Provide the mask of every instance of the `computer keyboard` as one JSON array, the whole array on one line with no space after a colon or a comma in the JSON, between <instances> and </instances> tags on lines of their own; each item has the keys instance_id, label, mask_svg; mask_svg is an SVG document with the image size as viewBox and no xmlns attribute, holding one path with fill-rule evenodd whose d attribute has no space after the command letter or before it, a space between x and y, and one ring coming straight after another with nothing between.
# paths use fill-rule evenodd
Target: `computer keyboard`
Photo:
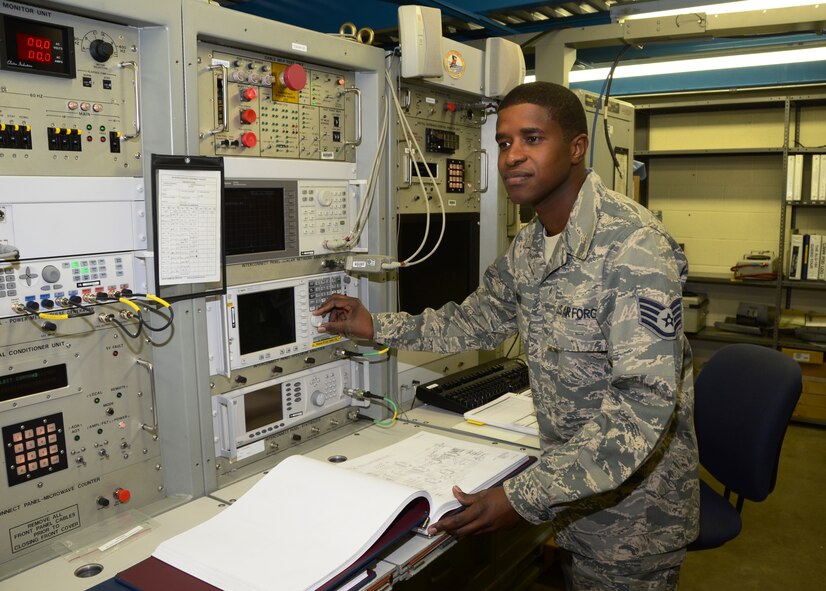
<instances>
[{"instance_id":1,"label":"computer keyboard","mask_svg":"<svg viewBox=\"0 0 826 591\"><path fill-rule=\"evenodd\" d=\"M529 387L528 367L520 361L506 358L501 358L444 377L425 384L417 385L416 396L422 401L446 410L462 414L484 404L509 392L519 392Z\"/></svg>"}]
</instances>

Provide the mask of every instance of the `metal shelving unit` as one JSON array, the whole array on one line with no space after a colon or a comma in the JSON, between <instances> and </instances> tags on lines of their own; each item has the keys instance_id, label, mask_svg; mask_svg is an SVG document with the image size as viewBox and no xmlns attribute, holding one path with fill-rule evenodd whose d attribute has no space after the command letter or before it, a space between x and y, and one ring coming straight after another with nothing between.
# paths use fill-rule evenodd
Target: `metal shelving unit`
<instances>
[{"instance_id":1,"label":"metal shelving unit","mask_svg":"<svg viewBox=\"0 0 826 591\"><path fill-rule=\"evenodd\" d=\"M752 91L741 91L735 95L728 91L711 92L698 96L656 96L634 99L638 129L635 142L641 149L636 150L634 156L642 160L685 157L721 157L750 155L767 156L776 155L785 180L789 154L826 154L826 147L808 147L800 145L801 114L806 108L826 106L826 88L820 86L809 89L763 89ZM651 128L653 116L657 114L692 113L707 111L730 111L739 113L765 109L782 109L783 133L782 145L740 148L706 149L649 149L648 134ZM731 286L746 289L774 290L774 303L776 311L791 308L791 298L794 291L826 291L826 282L789 280L781 273L781 279L772 281L733 280L730 274L691 274L688 279L689 284ZM826 350L826 345L802 341L784 334L779 330L780 314L775 314L774 325L762 336L727 332L709 326L690 337L699 340L729 343L744 342L779 348L786 347ZM794 228L802 211L817 211L826 207L826 203L808 201L806 194L801 202L786 203L785 191L779 197L778 225L780 230L777 248L781 268L786 254L788 234L785 227ZM647 194L644 189L641 201L647 205Z\"/></svg>"}]
</instances>

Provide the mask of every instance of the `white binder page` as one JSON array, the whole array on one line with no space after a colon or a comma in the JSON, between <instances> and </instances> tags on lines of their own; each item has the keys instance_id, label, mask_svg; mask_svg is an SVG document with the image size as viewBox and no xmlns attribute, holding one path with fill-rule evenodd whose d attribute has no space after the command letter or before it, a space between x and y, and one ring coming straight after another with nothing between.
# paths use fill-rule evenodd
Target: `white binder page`
<instances>
[{"instance_id":1,"label":"white binder page","mask_svg":"<svg viewBox=\"0 0 826 591\"><path fill-rule=\"evenodd\" d=\"M158 559L226 591L299 591L316 588L345 569L379 538L400 511L415 497L426 495L400 485L340 469L334 465L301 456L292 456L281 462L237 501L215 517L161 544L153 554Z\"/></svg>"},{"instance_id":2,"label":"white binder page","mask_svg":"<svg viewBox=\"0 0 826 591\"><path fill-rule=\"evenodd\" d=\"M421 432L390 446L345 462L339 467L429 492L433 501L431 505L430 522L435 522L447 512L460 506L453 495L452 488L456 484L465 492L472 493L487 488L500 480L529 458L526 454L488 445L466 441L425 432Z\"/></svg>"},{"instance_id":3,"label":"white binder page","mask_svg":"<svg viewBox=\"0 0 826 591\"><path fill-rule=\"evenodd\" d=\"M158 264L159 268L158 285L169 285L218 282L221 278L221 171L159 169L157 173Z\"/></svg>"}]
</instances>

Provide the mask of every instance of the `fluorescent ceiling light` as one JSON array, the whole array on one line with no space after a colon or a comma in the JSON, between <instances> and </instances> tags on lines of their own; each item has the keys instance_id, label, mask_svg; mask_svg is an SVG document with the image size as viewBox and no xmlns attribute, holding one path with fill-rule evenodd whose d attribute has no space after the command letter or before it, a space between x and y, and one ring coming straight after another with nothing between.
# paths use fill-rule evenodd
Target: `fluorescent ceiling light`
<instances>
[{"instance_id":1,"label":"fluorescent ceiling light","mask_svg":"<svg viewBox=\"0 0 826 591\"><path fill-rule=\"evenodd\" d=\"M620 16L619 20L645 19L650 18L675 15L701 13L710 14L722 14L742 12L756 10L764 10L816 5L823 4L825 0L741 0L722 3L708 4L676 9L636 13ZM629 10L645 9L645 4L639 4ZM658 4L656 1L651 4Z\"/></svg>"},{"instance_id":2,"label":"fluorescent ceiling light","mask_svg":"<svg viewBox=\"0 0 826 591\"><path fill-rule=\"evenodd\" d=\"M680 60L652 63L631 64L617 67L614 73L613 79L667 74L715 71L717 70L820 61L826 61L826 47L811 48L715 57ZM604 80L608 75L610 67L581 70L572 70L569 75L569 82L583 82Z\"/></svg>"}]
</instances>

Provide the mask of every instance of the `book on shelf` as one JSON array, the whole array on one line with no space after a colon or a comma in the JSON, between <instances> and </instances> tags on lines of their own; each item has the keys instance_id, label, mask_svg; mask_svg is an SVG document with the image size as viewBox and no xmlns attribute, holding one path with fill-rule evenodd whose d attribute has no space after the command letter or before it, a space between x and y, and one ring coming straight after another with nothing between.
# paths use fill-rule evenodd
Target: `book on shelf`
<instances>
[{"instance_id":1,"label":"book on shelf","mask_svg":"<svg viewBox=\"0 0 826 591\"><path fill-rule=\"evenodd\" d=\"M530 435L538 435L538 426L534 404L530 389L519 393L509 392L481 406L464 413L465 420L474 424L487 425Z\"/></svg>"},{"instance_id":2,"label":"book on shelf","mask_svg":"<svg viewBox=\"0 0 826 591\"><path fill-rule=\"evenodd\" d=\"M808 267L809 263L810 239L811 235L807 233L802 235L802 247L800 259L800 279L805 280L809 279Z\"/></svg>"},{"instance_id":3,"label":"book on shelf","mask_svg":"<svg viewBox=\"0 0 826 591\"><path fill-rule=\"evenodd\" d=\"M822 200L819 194L820 186L820 181L822 162L822 158L820 154L813 154L812 159L810 190L810 201L816 202Z\"/></svg>"},{"instance_id":4,"label":"book on shelf","mask_svg":"<svg viewBox=\"0 0 826 591\"><path fill-rule=\"evenodd\" d=\"M820 154L821 163L819 179L818 197L818 201L826 201L826 154Z\"/></svg>"},{"instance_id":5,"label":"book on shelf","mask_svg":"<svg viewBox=\"0 0 826 591\"><path fill-rule=\"evenodd\" d=\"M823 252L822 248L823 244L823 236L819 234L810 234L808 270L807 277L811 280L816 280L820 279L822 273L823 257Z\"/></svg>"},{"instance_id":6,"label":"book on shelf","mask_svg":"<svg viewBox=\"0 0 826 591\"><path fill-rule=\"evenodd\" d=\"M794 186L792 192L792 201L800 201L803 196L803 154L794 154Z\"/></svg>"},{"instance_id":7,"label":"book on shelf","mask_svg":"<svg viewBox=\"0 0 826 591\"><path fill-rule=\"evenodd\" d=\"M279 591L355 588L369 575L369 568L377 561L381 551L414 535L413 530L461 507L452 494L452 485L458 485L466 492L476 492L497 484L528 466L536 458L500 447L475 443L422 431L395 444L339 464L321 461L298 455L284 459L234 503L209 520L160 544L150 559L121 574L126 583L136 576L134 570L153 573L171 566L173 575L161 576L159 584L143 591L169 589L170 578L189 580L189 585L175 584L180 589L271 590L275 581Z\"/></svg>"},{"instance_id":8,"label":"book on shelf","mask_svg":"<svg viewBox=\"0 0 826 591\"><path fill-rule=\"evenodd\" d=\"M826 281L826 237L822 233L820 236L820 270L817 278L821 281Z\"/></svg>"},{"instance_id":9,"label":"book on shelf","mask_svg":"<svg viewBox=\"0 0 826 591\"><path fill-rule=\"evenodd\" d=\"M800 280L802 276L803 234L792 234L790 238L789 265L788 278L791 280Z\"/></svg>"},{"instance_id":10,"label":"book on shelf","mask_svg":"<svg viewBox=\"0 0 826 591\"><path fill-rule=\"evenodd\" d=\"M794 201L795 170L795 155L791 154L787 158L786 175L786 201Z\"/></svg>"}]
</instances>

